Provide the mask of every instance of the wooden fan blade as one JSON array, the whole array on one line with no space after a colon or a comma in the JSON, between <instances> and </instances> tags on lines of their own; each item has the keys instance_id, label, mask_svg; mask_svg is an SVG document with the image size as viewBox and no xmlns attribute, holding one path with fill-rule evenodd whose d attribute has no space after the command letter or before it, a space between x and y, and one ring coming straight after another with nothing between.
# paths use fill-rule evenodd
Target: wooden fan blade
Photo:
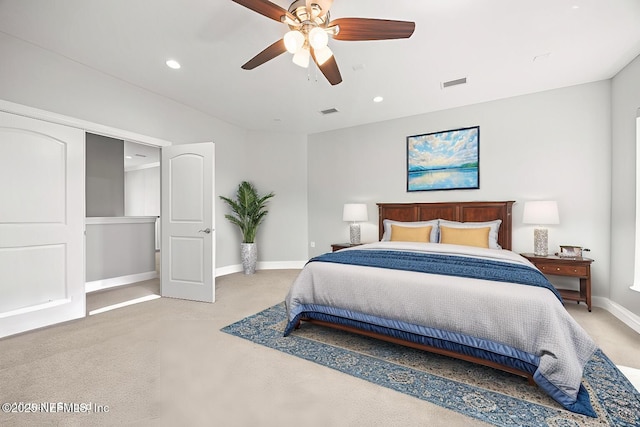
<instances>
[{"instance_id":1,"label":"wooden fan blade","mask_svg":"<svg viewBox=\"0 0 640 427\"><path fill-rule=\"evenodd\" d=\"M240 68L247 70L251 70L278 56L283 53L287 51L283 39L280 39L269 46L246 63Z\"/></svg>"},{"instance_id":2,"label":"wooden fan blade","mask_svg":"<svg viewBox=\"0 0 640 427\"><path fill-rule=\"evenodd\" d=\"M337 64L334 56L333 55L326 61L321 65L319 65L316 59L315 54L313 49L311 49L311 55L314 61L321 71L322 73L327 79L331 85L336 85L342 82L342 78Z\"/></svg>"},{"instance_id":3,"label":"wooden fan blade","mask_svg":"<svg viewBox=\"0 0 640 427\"><path fill-rule=\"evenodd\" d=\"M296 19L291 13L279 6L267 0L231 0L237 3L264 16L279 22L282 22L281 19L282 16L287 16L296 22Z\"/></svg>"},{"instance_id":4,"label":"wooden fan blade","mask_svg":"<svg viewBox=\"0 0 640 427\"><path fill-rule=\"evenodd\" d=\"M354 41L377 40L409 38L415 30L415 22L362 18L339 18L331 21L331 27L339 26L339 32L332 37L337 40Z\"/></svg>"}]
</instances>

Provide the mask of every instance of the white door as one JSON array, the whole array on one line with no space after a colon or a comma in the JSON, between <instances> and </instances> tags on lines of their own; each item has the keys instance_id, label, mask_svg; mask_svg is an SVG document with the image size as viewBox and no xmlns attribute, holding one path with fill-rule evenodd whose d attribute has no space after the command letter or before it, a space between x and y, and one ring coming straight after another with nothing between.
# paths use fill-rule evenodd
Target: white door
<instances>
[{"instance_id":1,"label":"white door","mask_svg":"<svg viewBox=\"0 0 640 427\"><path fill-rule=\"evenodd\" d=\"M85 316L84 255L85 178L84 131L78 129L6 113L0 111L0 337L6 336Z\"/></svg>"},{"instance_id":2,"label":"white door","mask_svg":"<svg viewBox=\"0 0 640 427\"><path fill-rule=\"evenodd\" d=\"M162 147L161 177L161 296L209 302L215 302L215 287L214 270L215 266L214 181L214 143L199 143Z\"/></svg>"}]
</instances>

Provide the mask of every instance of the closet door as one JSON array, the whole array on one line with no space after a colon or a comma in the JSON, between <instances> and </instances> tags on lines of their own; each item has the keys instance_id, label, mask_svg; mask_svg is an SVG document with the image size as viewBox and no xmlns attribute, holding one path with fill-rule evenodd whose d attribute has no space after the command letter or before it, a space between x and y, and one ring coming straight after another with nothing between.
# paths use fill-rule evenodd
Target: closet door
<instances>
[{"instance_id":1,"label":"closet door","mask_svg":"<svg viewBox=\"0 0 640 427\"><path fill-rule=\"evenodd\" d=\"M85 212L84 131L74 128L6 113L0 111L0 337L6 336L85 316L84 261L84 218Z\"/></svg>"}]
</instances>

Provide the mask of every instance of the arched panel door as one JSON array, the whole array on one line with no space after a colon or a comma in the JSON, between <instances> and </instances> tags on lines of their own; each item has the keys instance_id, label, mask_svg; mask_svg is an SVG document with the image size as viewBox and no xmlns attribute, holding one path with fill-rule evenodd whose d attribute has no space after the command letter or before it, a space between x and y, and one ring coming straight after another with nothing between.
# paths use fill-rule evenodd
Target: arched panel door
<instances>
[{"instance_id":1,"label":"arched panel door","mask_svg":"<svg viewBox=\"0 0 640 427\"><path fill-rule=\"evenodd\" d=\"M215 263L214 184L214 143L200 143L162 147L161 180L162 207L161 212L162 235L161 256L161 296L210 302L215 301Z\"/></svg>"},{"instance_id":2,"label":"arched panel door","mask_svg":"<svg viewBox=\"0 0 640 427\"><path fill-rule=\"evenodd\" d=\"M84 219L85 213L84 134L83 130L7 113L0 112L0 337L14 334L85 316L84 257Z\"/></svg>"}]
</instances>

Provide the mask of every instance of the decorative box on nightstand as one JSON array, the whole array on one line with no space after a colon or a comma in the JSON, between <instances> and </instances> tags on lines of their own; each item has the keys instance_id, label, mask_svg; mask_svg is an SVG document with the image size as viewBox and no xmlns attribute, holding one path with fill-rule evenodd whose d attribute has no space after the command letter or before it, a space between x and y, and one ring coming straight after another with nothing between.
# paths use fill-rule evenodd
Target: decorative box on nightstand
<instances>
[{"instance_id":1,"label":"decorative box on nightstand","mask_svg":"<svg viewBox=\"0 0 640 427\"><path fill-rule=\"evenodd\" d=\"M347 243L337 243L331 245L332 249L333 252L337 251L341 249L357 246L361 245L362 243L355 244Z\"/></svg>"},{"instance_id":2,"label":"decorative box on nightstand","mask_svg":"<svg viewBox=\"0 0 640 427\"><path fill-rule=\"evenodd\" d=\"M568 258L570 257L546 256L538 256L531 253L523 253L522 256L526 258L536 266L540 271L546 275L550 275L567 276L579 278L580 282L580 287L579 291L561 289L557 289L564 300L581 302L585 302L590 313L591 309L591 272L590 267L593 259L582 257Z\"/></svg>"}]
</instances>

